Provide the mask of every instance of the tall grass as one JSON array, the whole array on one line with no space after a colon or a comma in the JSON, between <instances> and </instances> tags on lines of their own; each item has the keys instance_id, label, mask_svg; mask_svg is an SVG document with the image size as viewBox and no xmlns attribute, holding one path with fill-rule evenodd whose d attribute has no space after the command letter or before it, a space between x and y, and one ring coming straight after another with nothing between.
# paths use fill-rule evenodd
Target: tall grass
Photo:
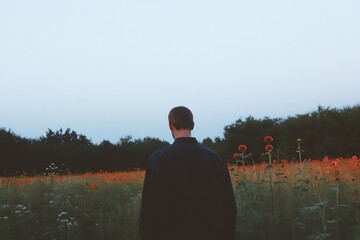
<instances>
[{"instance_id":1,"label":"tall grass","mask_svg":"<svg viewBox=\"0 0 360 240\"><path fill-rule=\"evenodd\" d=\"M105 174L91 174L79 176L58 177L12 178L2 179L0 198L0 239L69 239L139 239L138 226L139 209L141 197L141 178L143 173L136 172L132 173Z\"/></svg>"},{"instance_id":2,"label":"tall grass","mask_svg":"<svg viewBox=\"0 0 360 240\"><path fill-rule=\"evenodd\" d=\"M238 209L236 230L238 239L284 239L288 240L307 239L330 239L353 240L360 239L359 213L360 209L360 161L356 159L336 159L325 161L303 161L302 164L283 161L269 167L267 163L250 166L229 166ZM56 175L33 177L0 178L0 239L37 239L63 239L67 240L116 239L139 240L138 224L143 180L144 174L143 170L124 173L107 173L61 176Z\"/></svg>"},{"instance_id":3,"label":"tall grass","mask_svg":"<svg viewBox=\"0 0 360 240\"><path fill-rule=\"evenodd\" d=\"M322 161L306 161L301 164L284 162L270 166L266 164L256 165L256 172L250 167L231 167L231 171L238 205L237 224L237 239L347 239L351 240L360 239L359 210L360 174L360 161L351 159L337 159L326 163Z\"/></svg>"}]
</instances>

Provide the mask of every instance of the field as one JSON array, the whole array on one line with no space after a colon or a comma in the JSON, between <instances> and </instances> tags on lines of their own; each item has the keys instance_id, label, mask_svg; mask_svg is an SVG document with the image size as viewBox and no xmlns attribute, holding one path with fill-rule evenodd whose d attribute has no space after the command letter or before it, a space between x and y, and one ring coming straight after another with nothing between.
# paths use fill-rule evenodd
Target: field
<instances>
[{"instance_id":1,"label":"field","mask_svg":"<svg viewBox=\"0 0 360 240\"><path fill-rule=\"evenodd\" d=\"M349 239L353 240L360 239L360 225L359 221L360 201L360 160L354 157L350 159L328 159L298 163L290 163L284 160L270 166L266 163L248 166L229 166L238 208L237 217L237 239ZM135 240L140 239L138 231L138 223L144 171L137 170L132 172L116 173L100 173L62 176L50 174L36 177L26 177L0 178L0 239L13 240L44 239L48 240L57 239L110 239Z\"/></svg>"}]
</instances>

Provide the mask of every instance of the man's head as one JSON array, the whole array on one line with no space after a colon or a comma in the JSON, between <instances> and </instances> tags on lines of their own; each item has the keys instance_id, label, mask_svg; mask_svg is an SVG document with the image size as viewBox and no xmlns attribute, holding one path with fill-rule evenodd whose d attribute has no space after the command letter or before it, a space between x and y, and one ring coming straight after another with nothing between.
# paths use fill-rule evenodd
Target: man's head
<instances>
[{"instance_id":1,"label":"man's head","mask_svg":"<svg viewBox=\"0 0 360 240\"><path fill-rule=\"evenodd\" d=\"M177 106L179 107L175 107L170 111L168 116L169 124L171 131L189 131L193 130L194 126L193 117L192 112L187 108L183 106Z\"/></svg>"}]
</instances>

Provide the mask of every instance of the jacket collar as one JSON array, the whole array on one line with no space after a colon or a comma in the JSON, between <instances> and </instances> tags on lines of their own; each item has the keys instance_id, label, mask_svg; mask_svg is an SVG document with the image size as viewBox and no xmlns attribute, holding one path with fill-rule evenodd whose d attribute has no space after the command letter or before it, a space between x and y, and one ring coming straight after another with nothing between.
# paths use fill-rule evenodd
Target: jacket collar
<instances>
[{"instance_id":1,"label":"jacket collar","mask_svg":"<svg viewBox=\"0 0 360 240\"><path fill-rule=\"evenodd\" d=\"M175 143L197 143L197 141L195 137L179 137L175 139L174 142Z\"/></svg>"}]
</instances>

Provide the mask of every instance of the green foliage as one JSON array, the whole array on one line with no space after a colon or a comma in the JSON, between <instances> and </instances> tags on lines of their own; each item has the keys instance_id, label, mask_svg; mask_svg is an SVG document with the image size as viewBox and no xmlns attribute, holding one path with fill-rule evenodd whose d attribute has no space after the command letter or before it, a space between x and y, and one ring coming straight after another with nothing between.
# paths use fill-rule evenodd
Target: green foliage
<instances>
[{"instance_id":1,"label":"green foliage","mask_svg":"<svg viewBox=\"0 0 360 240\"><path fill-rule=\"evenodd\" d=\"M297 160L298 156L296 152L297 146L297 139L302 139L302 146L305 151L302 155L306 158L318 159L322 158L326 155L332 157L349 157L360 154L360 139L358 134L360 133L360 107L359 105L342 109L318 107L317 111L301 115L291 116L285 119L281 119L277 118L273 119L266 117L262 119L256 119L251 116L247 117L244 122L241 118L233 124L229 125L224 128L224 138L216 144L210 144L214 149L217 148L224 158L230 160L232 153L236 151L238 145L243 144L247 145L248 151L252 153L257 162L262 161L261 154L265 152L264 147L265 145L263 140L266 135L271 135L274 139L274 148L275 158L279 159Z\"/></svg>"},{"instance_id":2,"label":"green foliage","mask_svg":"<svg viewBox=\"0 0 360 240\"><path fill-rule=\"evenodd\" d=\"M213 140L209 138L203 139L203 144L219 153L225 159L229 162L235 162L232 156L240 144L245 144L248 148L247 152L252 153L252 157L257 163L266 160L262 155L265 151L264 136L270 135L274 138L272 155L276 159L298 160L297 147L297 139L302 139L303 159L319 159L325 156L334 157L350 157L354 155L360 155L360 139L358 135L360 131L360 105L352 107L346 107L342 109L318 107L317 111L289 117L285 119L266 117L262 119L256 119L250 115L244 120L240 119L224 128L223 138L217 137ZM110 171L128 170L135 168L145 168L146 160L153 151L170 143L155 138L134 139L130 136L122 137L116 145L106 140L94 145L85 135L79 134L67 128L64 132L62 128L56 131L48 129L45 135L37 139L28 139L17 135L9 129L0 128L0 160L1 166L0 175L6 175L23 174L24 171L30 174L41 174L46 167L53 163L65 172L69 171L76 173L101 170Z\"/></svg>"},{"instance_id":3,"label":"green foliage","mask_svg":"<svg viewBox=\"0 0 360 240\"><path fill-rule=\"evenodd\" d=\"M64 133L61 127L60 129L55 132L54 132L50 129L47 130L45 137L40 137L40 141L49 144L59 145L60 144L69 144L76 145L91 146L92 144L91 140L87 139L86 135L78 134L74 131L72 131L68 128L67 128Z\"/></svg>"},{"instance_id":4,"label":"green foliage","mask_svg":"<svg viewBox=\"0 0 360 240\"><path fill-rule=\"evenodd\" d=\"M0 197L0 239L14 240L23 239L36 239L40 240L57 239L71 240L80 239L86 239L90 240L95 239L129 239L127 240L139 239L138 226L138 222L141 188L141 184L125 184L119 183L115 184L109 181L102 182L100 188L92 189L87 186L87 181L94 182L100 182L97 178L66 179L63 181L52 181L52 179L40 179L39 177L27 184L22 183L16 186L9 186L8 183L1 186ZM9 180L10 183L16 183L17 179Z\"/></svg>"},{"instance_id":5,"label":"green foliage","mask_svg":"<svg viewBox=\"0 0 360 240\"><path fill-rule=\"evenodd\" d=\"M137 168L145 168L147 159L152 152L168 144L167 142L154 138L147 137L143 139L133 139L129 136L120 139L117 144L113 144L106 139L97 145L93 143L85 136L69 129L64 130L60 129L56 131L48 130L45 135L37 139L29 139L23 138L17 135L10 130L4 129L0 129L0 159L2 166L0 169L0 175L18 175L29 174L33 175L46 173L45 169L49 166L53 164L59 169L57 173L64 174L69 172L73 173L96 172L101 170L108 171L122 171Z\"/></svg>"}]
</instances>

